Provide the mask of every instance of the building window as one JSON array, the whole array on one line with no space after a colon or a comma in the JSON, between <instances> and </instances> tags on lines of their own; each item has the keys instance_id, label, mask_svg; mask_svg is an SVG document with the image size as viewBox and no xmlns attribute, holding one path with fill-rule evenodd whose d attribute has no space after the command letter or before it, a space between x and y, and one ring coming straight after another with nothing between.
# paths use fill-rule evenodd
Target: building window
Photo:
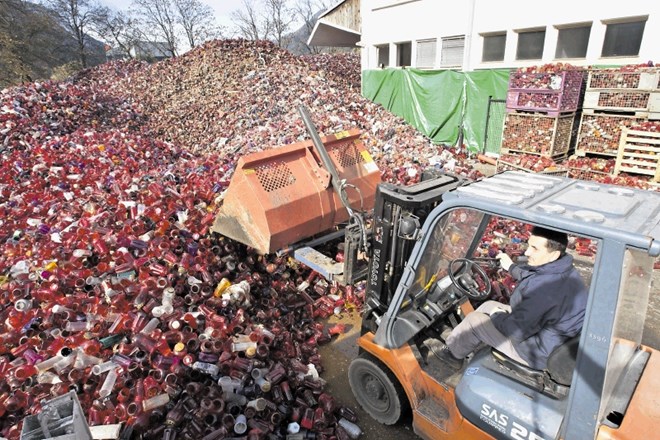
<instances>
[{"instance_id":1,"label":"building window","mask_svg":"<svg viewBox=\"0 0 660 440\"><path fill-rule=\"evenodd\" d=\"M383 44L385 45L380 45L376 46L377 53L378 65L380 67L388 67L390 63L389 58L389 44Z\"/></svg>"},{"instance_id":2,"label":"building window","mask_svg":"<svg viewBox=\"0 0 660 440\"><path fill-rule=\"evenodd\" d=\"M516 60L531 60L542 59L545 36L545 29L540 30L524 31L518 32L518 42L516 56Z\"/></svg>"},{"instance_id":3,"label":"building window","mask_svg":"<svg viewBox=\"0 0 660 440\"><path fill-rule=\"evenodd\" d=\"M460 67L463 62L463 58L465 42L465 36L456 36L450 37L442 38L442 47L440 67Z\"/></svg>"},{"instance_id":4,"label":"building window","mask_svg":"<svg viewBox=\"0 0 660 440\"><path fill-rule=\"evenodd\" d=\"M436 53L437 39L432 39L430 40L425 40L417 41L416 64L417 68L433 68L435 64Z\"/></svg>"},{"instance_id":5,"label":"building window","mask_svg":"<svg viewBox=\"0 0 660 440\"><path fill-rule=\"evenodd\" d=\"M646 19L636 21L621 23L621 22L605 24L607 27L601 57L631 56L638 56L645 27Z\"/></svg>"},{"instance_id":6,"label":"building window","mask_svg":"<svg viewBox=\"0 0 660 440\"><path fill-rule=\"evenodd\" d=\"M482 62L504 61L504 59L506 40L506 33L502 33L498 34L483 35L483 41Z\"/></svg>"},{"instance_id":7,"label":"building window","mask_svg":"<svg viewBox=\"0 0 660 440\"><path fill-rule=\"evenodd\" d=\"M591 24L584 26L580 26L560 28L558 30L558 37L555 58L557 59L570 58L586 58L587 50L591 28Z\"/></svg>"},{"instance_id":8,"label":"building window","mask_svg":"<svg viewBox=\"0 0 660 440\"><path fill-rule=\"evenodd\" d=\"M412 42L405 42L403 43L399 43L395 46L397 46L397 66L410 66L412 57Z\"/></svg>"}]
</instances>

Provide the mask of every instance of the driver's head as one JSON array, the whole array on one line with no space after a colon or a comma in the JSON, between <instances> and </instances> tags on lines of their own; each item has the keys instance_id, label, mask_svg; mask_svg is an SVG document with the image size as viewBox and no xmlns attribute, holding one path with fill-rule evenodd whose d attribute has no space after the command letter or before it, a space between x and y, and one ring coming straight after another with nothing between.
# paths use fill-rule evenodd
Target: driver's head
<instances>
[{"instance_id":1,"label":"driver's head","mask_svg":"<svg viewBox=\"0 0 660 440\"><path fill-rule=\"evenodd\" d=\"M528 258L528 265L533 266L540 266L549 263L558 259L564 255L568 241L568 236L564 233L539 227L533 227L528 243L528 247L525 254Z\"/></svg>"}]
</instances>

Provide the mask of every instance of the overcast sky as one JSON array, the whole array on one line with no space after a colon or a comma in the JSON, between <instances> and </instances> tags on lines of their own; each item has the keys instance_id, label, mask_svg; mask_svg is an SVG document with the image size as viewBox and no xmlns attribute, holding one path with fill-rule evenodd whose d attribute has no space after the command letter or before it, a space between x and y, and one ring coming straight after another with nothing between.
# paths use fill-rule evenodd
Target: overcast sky
<instances>
[{"instance_id":1,"label":"overcast sky","mask_svg":"<svg viewBox=\"0 0 660 440\"><path fill-rule=\"evenodd\" d=\"M242 8L242 0L202 0L202 2L207 4L214 9L216 18L221 25L228 26L231 24L230 13L235 10ZM102 4L116 10L127 10L130 6L132 0L99 0Z\"/></svg>"}]
</instances>

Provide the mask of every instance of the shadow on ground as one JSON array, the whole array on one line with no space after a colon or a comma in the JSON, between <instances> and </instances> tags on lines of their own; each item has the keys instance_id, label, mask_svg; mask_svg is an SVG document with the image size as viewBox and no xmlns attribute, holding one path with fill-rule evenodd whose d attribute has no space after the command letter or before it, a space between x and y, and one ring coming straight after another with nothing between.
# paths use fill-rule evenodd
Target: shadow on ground
<instances>
[{"instance_id":1,"label":"shadow on ground","mask_svg":"<svg viewBox=\"0 0 660 440\"><path fill-rule=\"evenodd\" d=\"M322 377L328 381L326 390L335 397L340 405L348 406L355 411L358 416L358 424L364 433L361 438L366 440L375 439L419 440L412 430L412 418L408 417L396 426L385 426L375 421L359 406L353 395L348 382L348 368L350 363L358 354L358 347L356 341L360 334L361 319L357 312L330 317L328 324L342 323L346 325L346 333L333 338L332 342L321 347L322 362L324 370Z\"/></svg>"}]
</instances>

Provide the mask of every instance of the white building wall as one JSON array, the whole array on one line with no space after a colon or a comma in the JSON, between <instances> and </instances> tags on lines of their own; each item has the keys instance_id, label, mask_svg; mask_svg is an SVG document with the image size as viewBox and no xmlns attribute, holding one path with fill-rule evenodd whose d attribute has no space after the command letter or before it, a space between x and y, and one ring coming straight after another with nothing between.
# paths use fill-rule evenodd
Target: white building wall
<instances>
[{"instance_id":1,"label":"white building wall","mask_svg":"<svg viewBox=\"0 0 660 440\"><path fill-rule=\"evenodd\" d=\"M363 68L378 68L378 62L376 46L383 44L390 44L390 66L396 66L397 55L396 50L396 43L407 42L412 42L412 65L416 66L416 40L438 39L438 46L436 53L436 65L440 66L440 56L441 38L465 34L465 25L468 19L469 2L460 1L440 7L445 2L437 0L362 0L361 6L362 22L362 62Z\"/></svg>"},{"instance_id":2,"label":"white building wall","mask_svg":"<svg viewBox=\"0 0 660 440\"><path fill-rule=\"evenodd\" d=\"M524 2L520 0L476 0L473 35L473 46L467 66L468 69L504 67L518 67L544 63L567 62L574 65L637 64L652 60L660 63L660 46L656 42L660 41L660 3L643 0L628 0L624 2L609 0L555 0L549 3ZM639 55L635 57L601 57L601 53L608 21L626 18L648 16L640 49ZM591 31L586 58L555 59L555 53L559 27L579 23L591 23ZM543 58L539 60L519 61L515 59L518 40L518 31L531 28L545 28L546 34ZM507 41L504 60L500 62L481 63L483 42L482 33L507 31Z\"/></svg>"},{"instance_id":3,"label":"white building wall","mask_svg":"<svg viewBox=\"0 0 660 440\"><path fill-rule=\"evenodd\" d=\"M452 3L440 0L362 0L361 8L362 18L362 69L373 69L378 67L376 45L390 44L390 66L396 66L396 43L412 41L412 67L416 66L415 41L433 38L437 39L436 62L434 68L439 68L442 42L443 37L466 34L466 51L463 63L463 70L494 68L511 68L549 63L564 62L576 65L616 65L645 63L650 60L660 63L660 3L646 0L628 0L624 2L611 0L555 0L551 2L534 2L519 0L457 0ZM607 22L633 17L647 17L639 55L632 57L601 57ZM572 24L592 23L586 58L555 59L555 53L559 27ZM518 30L545 28L546 34L542 59L520 61L515 59L518 40ZM482 63L483 33L506 32L506 45L504 61Z\"/></svg>"}]
</instances>

